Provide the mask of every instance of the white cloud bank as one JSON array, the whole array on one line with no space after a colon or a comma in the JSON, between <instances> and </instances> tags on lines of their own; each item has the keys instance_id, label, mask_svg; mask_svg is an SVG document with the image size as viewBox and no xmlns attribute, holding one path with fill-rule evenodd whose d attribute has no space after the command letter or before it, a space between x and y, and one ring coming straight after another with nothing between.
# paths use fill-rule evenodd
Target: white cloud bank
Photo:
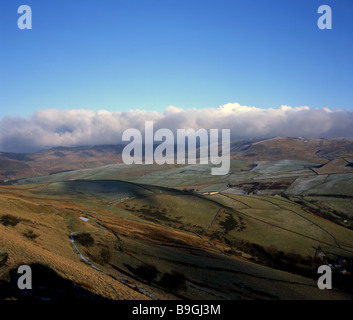
<instances>
[{"instance_id":1,"label":"white cloud bank","mask_svg":"<svg viewBox=\"0 0 353 320\"><path fill-rule=\"evenodd\" d=\"M297 107L281 106L277 108L262 109L254 107L242 106L237 103L228 103L217 108L199 109L182 109L172 106L167 107L163 113L151 111L135 110L120 112L80 110L40 110L30 117L6 117L0 119L0 150L8 152L27 152L57 146L97 145L102 144L117 144L121 142L122 133L129 128L135 128L143 131L146 120L154 121L154 129L167 128L172 130L192 128L196 130L200 128L211 129L230 129L232 139L244 138L281 136L286 137L311 137L316 138L353 137L353 112L344 110L314 109L307 107Z\"/></svg>"}]
</instances>

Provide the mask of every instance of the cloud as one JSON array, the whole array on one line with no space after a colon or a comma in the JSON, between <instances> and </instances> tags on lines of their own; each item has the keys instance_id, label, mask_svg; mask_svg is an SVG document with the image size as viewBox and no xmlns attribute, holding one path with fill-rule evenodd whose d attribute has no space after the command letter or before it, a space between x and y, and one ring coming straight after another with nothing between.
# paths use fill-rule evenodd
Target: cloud
<instances>
[{"instance_id":1,"label":"cloud","mask_svg":"<svg viewBox=\"0 0 353 320\"><path fill-rule=\"evenodd\" d=\"M154 111L134 110L123 112L80 110L61 110L51 109L38 111L30 117L5 117L0 119L0 150L8 152L28 152L56 146L73 146L84 145L117 144L121 142L122 133L129 128L135 128L143 131L145 120L153 121L155 130L162 128L167 128L172 130L192 128L196 130L200 128L211 129L230 129L232 139L263 137L262 138L278 136L289 137L299 136L313 138L353 137L353 112L344 110L331 110L327 108L317 109L312 109L308 106L292 107L284 105L277 108L264 109L250 106L243 106L237 103L228 103L217 108L197 109L183 109L173 106L166 107L163 113Z\"/></svg>"}]
</instances>

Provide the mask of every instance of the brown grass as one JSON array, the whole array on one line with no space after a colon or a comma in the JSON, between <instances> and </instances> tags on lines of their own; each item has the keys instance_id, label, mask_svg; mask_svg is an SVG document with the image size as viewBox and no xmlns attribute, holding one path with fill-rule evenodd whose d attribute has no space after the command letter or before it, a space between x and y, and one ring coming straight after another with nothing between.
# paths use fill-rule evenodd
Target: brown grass
<instances>
[{"instance_id":1,"label":"brown grass","mask_svg":"<svg viewBox=\"0 0 353 320\"><path fill-rule=\"evenodd\" d=\"M53 212L65 213L66 207L59 204L51 207L40 205L38 201L26 199L22 191L16 196L16 188L10 188L11 195L6 194L6 188L0 188L0 205L3 214L10 214L18 218L24 220L14 227L6 227L0 223L0 248L8 254L7 267L14 268L20 264L40 263L48 265L63 277L68 279L77 283L84 283L86 288L97 294L113 299L146 299L147 297L124 285L120 282L94 269L82 262L74 251L69 240L69 231L64 219L64 214L56 214ZM34 243L22 235L33 228L38 236Z\"/></svg>"}]
</instances>

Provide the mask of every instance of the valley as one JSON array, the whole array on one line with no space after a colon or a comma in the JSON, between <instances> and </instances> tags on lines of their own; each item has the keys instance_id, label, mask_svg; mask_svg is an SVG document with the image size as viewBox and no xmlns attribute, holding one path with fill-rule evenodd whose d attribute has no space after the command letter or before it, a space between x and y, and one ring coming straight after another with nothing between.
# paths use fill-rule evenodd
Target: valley
<instances>
[{"instance_id":1,"label":"valley","mask_svg":"<svg viewBox=\"0 0 353 320\"><path fill-rule=\"evenodd\" d=\"M61 163L61 172L21 177L22 173L11 175L11 184L0 186L0 250L7 253L6 268L0 285L1 299L31 299L16 289L11 276L20 264L34 265L33 278L39 277L44 268L49 275L48 288L34 290L33 299L58 299L68 290L78 299L136 300L143 299L195 299L202 300L225 299L352 299L353 224L352 213L352 150L349 141L317 141L277 138L260 141L234 142L229 175L211 177L209 165L128 165L121 163L103 163L98 157L93 168L75 161L74 168L69 170L64 159ZM333 269L333 290L320 290L317 286L317 267L322 264L331 264Z\"/></svg>"}]
</instances>

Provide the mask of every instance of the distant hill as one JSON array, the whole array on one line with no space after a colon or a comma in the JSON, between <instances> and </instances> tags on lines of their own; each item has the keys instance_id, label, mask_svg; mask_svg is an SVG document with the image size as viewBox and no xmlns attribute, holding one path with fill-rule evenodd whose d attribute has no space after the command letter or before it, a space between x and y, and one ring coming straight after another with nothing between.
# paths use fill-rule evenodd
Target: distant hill
<instances>
[{"instance_id":1,"label":"distant hill","mask_svg":"<svg viewBox=\"0 0 353 320\"><path fill-rule=\"evenodd\" d=\"M5 184L7 180L11 180L40 175L46 175L60 172L80 169L93 168L122 162L122 152L125 145L103 145L99 146L63 147L57 147L30 154L20 153L0 153L0 180ZM348 158L353 156L353 141L344 138L336 139L321 139L289 138L277 137L268 139L258 139L238 140L231 142L231 157L234 159L242 159L256 162L261 161L272 161L288 159L295 160L313 161L324 164L334 159L343 157Z\"/></svg>"},{"instance_id":2,"label":"distant hill","mask_svg":"<svg viewBox=\"0 0 353 320\"><path fill-rule=\"evenodd\" d=\"M0 180L9 180L38 175L45 175L65 171L96 167L116 163L122 162L121 153L122 155L123 145L104 145L100 146L65 147L58 147L30 154L0 153Z\"/></svg>"},{"instance_id":3,"label":"distant hill","mask_svg":"<svg viewBox=\"0 0 353 320\"><path fill-rule=\"evenodd\" d=\"M317 139L295 138L289 138L278 137L247 143L232 143L231 148L231 154L233 158L252 160L263 160L270 161L287 159L294 160L303 160L307 161L314 160L314 161L321 160L333 160L334 158L353 153L353 141L344 138L336 139Z\"/></svg>"}]
</instances>

